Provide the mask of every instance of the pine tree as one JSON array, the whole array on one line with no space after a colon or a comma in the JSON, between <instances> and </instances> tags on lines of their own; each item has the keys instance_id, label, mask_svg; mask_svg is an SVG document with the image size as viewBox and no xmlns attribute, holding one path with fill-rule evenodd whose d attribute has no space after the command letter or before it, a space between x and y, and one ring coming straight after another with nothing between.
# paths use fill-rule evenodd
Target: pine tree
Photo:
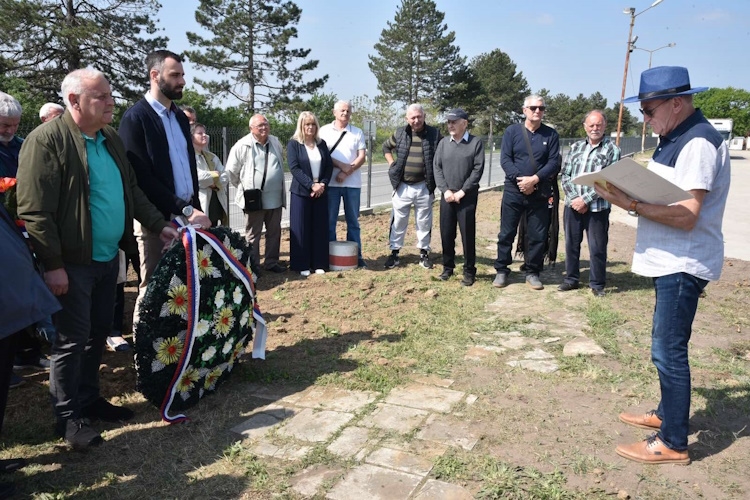
<instances>
[{"instance_id":1,"label":"pine tree","mask_svg":"<svg viewBox=\"0 0 750 500\"><path fill-rule=\"evenodd\" d=\"M497 128L504 129L507 125L517 122L520 117L524 99L529 93L528 84L522 72L517 72L516 65L507 54L498 49L473 57L469 65L480 87L479 96L477 100L477 114L490 117Z\"/></svg>"},{"instance_id":2,"label":"pine tree","mask_svg":"<svg viewBox=\"0 0 750 500\"><path fill-rule=\"evenodd\" d=\"M307 59L311 49L288 48L292 39L297 38L297 30L294 26L299 23L302 10L292 1L271 0L201 0L194 17L201 27L212 33L212 37L203 37L191 32L186 33L190 44L200 48L184 52L186 56L199 68L212 70L220 75L231 75L231 79L212 80L194 79L211 94L221 96L231 95L244 103L249 112L272 109L282 103L296 99L301 94L311 94L322 88L328 79L328 75L306 82L302 81L304 74L317 68L318 60Z\"/></svg>"},{"instance_id":3,"label":"pine tree","mask_svg":"<svg viewBox=\"0 0 750 500\"><path fill-rule=\"evenodd\" d=\"M45 100L57 101L61 82L66 74L75 69L91 66L103 72L111 83L115 94L129 100L136 100L147 85L147 75L143 61L146 55L153 50L166 46L167 37L144 37L158 32L152 20L162 6L155 0L99 0L95 2L84 0L0 0L0 56L5 59L9 67L7 74L25 79L34 92L44 95Z\"/></svg>"},{"instance_id":4,"label":"pine tree","mask_svg":"<svg viewBox=\"0 0 750 500\"><path fill-rule=\"evenodd\" d=\"M369 68L376 77L381 97L387 100L406 104L423 102L441 107L455 104L446 102L446 97L452 93L452 88L456 82L452 77L453 73L464 69L465 59L459 55L459 47L454 45L455 32L448 32L447 24L443 24L444 14L436 9L436 4L431 0L403 0L392 22L387 22L387 28L382 30L379 42L374 47L378 55L369 57Z\"/></svg>"}]
</instances>

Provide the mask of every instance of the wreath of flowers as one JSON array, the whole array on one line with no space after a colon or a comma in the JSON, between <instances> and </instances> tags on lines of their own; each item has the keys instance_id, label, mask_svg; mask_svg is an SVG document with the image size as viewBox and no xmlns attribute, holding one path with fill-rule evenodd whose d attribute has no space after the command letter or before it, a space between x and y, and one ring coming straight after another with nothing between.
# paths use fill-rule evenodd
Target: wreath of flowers
<instances>
[{"instance_id":1,"label":"wreath of flowers","mask_svg":"<svg viewBox=\"0 0 750 500\"><path fill-rule=\"evenodd\" d=\"M254 338L253 357L263 358L265 349L265 324L257 304L252 276L243 263L250 263L251 269L255 270L251 248L239 234L224 226L203 231L186 226L182 230L182 245L175 245L163 256L154 272L141 304L139 321L135 327L135 355L138 380L137 386L147 399L160 408L163 420L174 423L185 419L184 414L170 416L170 410L183 410L194 405L205 395L214 391L229 375L250 341Z\"/></svg>"}]
</instances>

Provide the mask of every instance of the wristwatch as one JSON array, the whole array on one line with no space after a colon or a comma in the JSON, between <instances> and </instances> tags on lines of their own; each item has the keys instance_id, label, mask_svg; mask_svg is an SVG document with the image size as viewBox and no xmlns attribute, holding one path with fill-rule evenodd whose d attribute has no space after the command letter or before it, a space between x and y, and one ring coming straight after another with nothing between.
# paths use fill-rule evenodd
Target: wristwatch
<instances>
[{"instance_id":1,"label":"wristwatch","mask_svg":"<svg viewBox=\"0 0 750 500\"><path fill-rule=\"evenodd\" d=\"M194 208L190 205L185 205L182 209L182 215L187 218L188 218L193 214Z\"/></svg>"},{"instance_id":2,"label":"wristwatch","mask_svg":"<svg viewBox=\"0 0 750 500\"><path fill-rule=\"evenodd\" d=\"M631 216L635 217L639 217L639 213L638 213L636 208L639 201L635 200L632 200L630 206L628 210L628 214Z\"/></svg>"}]
</instances>

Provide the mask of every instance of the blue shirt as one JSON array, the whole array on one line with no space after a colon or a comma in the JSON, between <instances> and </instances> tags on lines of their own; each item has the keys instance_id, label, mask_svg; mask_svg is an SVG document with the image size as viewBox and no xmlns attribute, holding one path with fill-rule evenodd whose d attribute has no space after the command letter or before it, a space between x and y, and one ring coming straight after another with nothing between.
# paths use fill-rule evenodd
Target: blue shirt
<instances>
[{"instance_id":1,"label":"blue shirt","mask_svg":"<svg viewBox=\"0 0 750 500\"><path fill-rule=\"evenodd\" d=\"M125 210L124 193L122 177L116 164L106 147L104 135L99 130L95 139L82 134L85 139L90 190L89 199L89 207L91 216L92 236L92 260L100 262L109 262L118 254L119 243L123 236L125 225Z\"/></svg>"},{"instance_id":2,"label":"blue shirt","mask_svg":"<svg viewBox=\"0 0 750 500\"><path fill-rule=\"evenodd\" d=\"M191 201L194 194L188 154L188 147L187 142L175 114L177 107L172 103L170 109L168 109L152 97L150 93L146 93L145 98L146 100L160 117L164 127L169 148L169 155L172 168L175 190L175 195L186 201Z\"/></svg>"},{"instance_id":3,"label":"blue shirt","mask_svg":"<svg viewBox=\"0 0 750 500\"><path fill-rule=\"evenodd\" d=\"M0 143L0 177L10 177L14 178L17 176L18 160L20 150L23 140L15 135L7 145Z\"/></svg>"}]
</instances>

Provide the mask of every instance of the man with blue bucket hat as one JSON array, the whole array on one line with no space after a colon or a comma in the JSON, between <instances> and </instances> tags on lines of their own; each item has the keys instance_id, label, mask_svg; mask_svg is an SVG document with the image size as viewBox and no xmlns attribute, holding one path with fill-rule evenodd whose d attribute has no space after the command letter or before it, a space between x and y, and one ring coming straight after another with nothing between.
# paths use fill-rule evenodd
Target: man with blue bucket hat
<instances>
[{"instance_id":1,"label":"man with blue bucket hat","mask_svg":"<svg viewBox=\"0 0 750 500\"><path fill-rule=\"evenodd\" d=\"M647 168L692 194L691 199L666 206L640 202L610 184L595 187L598 195L639 219L632 268L633 273L652 278L656 297L652 329L652 360L658 372L662 397L656 409L643 414L622 412L618 418L627 425L657 431L644 441L617 446L616 453L629 460L652 464L689 464L688 439L691 388L688 345L700 295L708 282L719 279L723 263L724 247L721 227L730 181L730 157L728 149L721 136L694 106L692 94L705 91L706 87L692 88L687 68L663 66L650 69L641 73L639 95L624 100L624 102L640 102L644 119L659 136L659 143Z\"/></svg>"}]
</instances>

